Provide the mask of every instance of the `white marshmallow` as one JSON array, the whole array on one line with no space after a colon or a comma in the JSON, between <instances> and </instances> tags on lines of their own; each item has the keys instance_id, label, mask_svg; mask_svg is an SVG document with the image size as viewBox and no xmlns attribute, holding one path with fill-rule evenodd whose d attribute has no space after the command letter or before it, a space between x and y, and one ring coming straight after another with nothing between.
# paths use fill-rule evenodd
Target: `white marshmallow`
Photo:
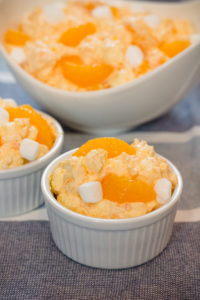
<instances>
[{"instance_id":1,"label":"white marshmallow","mask_svg":"<svg viewBox=\"0 0 200 300\"><path fill-rule=\"evenodd\" d=\"M20 152L23 158L28 159L26 160L32 161L36 159L38 155L39 149L39 143L33 140L27 138L23 140L22 141L20 147Z\"/></svg>"},{"instance_id":2,"label":"white marshmallow","mask_svg":"<svg viewBox=\"0 0 200 300\"><path fill-rule=\"evenodd\" d=\"M126 52L126 59L131 65L131 67L135 68L139 66L143 63L144 57L144 55L141 49L137 46L129 46Z\"/></svg>"},{"instance_id":3,"label":"white marshmallow","mask_svg":"<svg viewBox=\"0 0 200 300\"><path fill-rule=\"evenodd\" d=\"M16 63L21 64L25 62L26 60L26 55L23 49L19 47L16 47L11 51L10 56Z\"/></svg>"},{"instance_id":4,"label":"white marshmallow","mask_svg":"<svg viewBox=\"0 0 200 300\"><path fill-rule=\"evenodd\" d=\"M55 24L65 19L66 17L64 10L65 6L66 8L66 3L62 2L56 2L51 4L50 4L43 7L43 12L45 16L45 19L51 24Z\"/></svg>"},{"instance_id":5,"label":"white marshmallow","mask_svg":"<svg viewBox=\"0 0 200 300\"><path fill-rule=\"evenodd\" d=\"M4 109L0 107L0 125L5 124L3 123L9 122L9 113Z\"/></svg>"},{"instance_id":6,"label":"white marshmallow","mask_svg":"<svg viewBox=\"0 0 200 300\"><path fill-rule=\"evenodd\" d=\"M112 18L112 14L111 9L107 6L99 6L97 7L92 10L92 13L94 17L99 17Z\"/></svg>"},{"instance_id":7,"label":"white marshmallow","mask_svg":"<svg viewBox=\"0 0 200 300\"><path fill-rule=\"evenodd\" d=\"M171 198L172 184L169 180L165 178L160 178L162 179L158 179L155 184L154 189L157 195L157 201L161 204L166 204L170 199Z\"/></svg>"},{"instance_id":8,"label":"white marshmallow","mask_svg":"<svg viewBox=\"0 0 200 300\"><path fill-rule=\"evenodd\" d=\"M3 99L3 102L7 105L5 106L13 107L17 107L17 104L15 100L11 98L5 98L7 99Z\"/></svg>"},{"instance_id":9,"label":"white marshmallow","mask_svg":"<svg viewBox=\"0 0 200 300\"><path fill-rule=\"evenodd\" d=\"M147 25L148 26L152 29L155 29L159 26L160 22L161 21L159 16L155 15L146 15L148 16L144 17L144 21Z\"/></svg>"},{"instance_id":10,"label":"white marshmallow","mask_svg":"<svg viewBox=\"0 0 200 300\"><path fill-rule=\"evenodd\" d=\"M196 44L196 43L200 43L200 34L192 34L190 37L190 39L191 43Z\"/></svg>"},{"instance_id":11,"label":"white marshmallow","mask_svg":"<svg viewBox=\"0 0 200 300\"><path fill-rule=\"evenodd\" d=\"M79 192L81 197L84 202L89 203L96 203L102 200L103 194L102 190L101 183L97 181L92 181L94 182L90 182L80 185L79 188Z\"/></svg>"}]
</instances>

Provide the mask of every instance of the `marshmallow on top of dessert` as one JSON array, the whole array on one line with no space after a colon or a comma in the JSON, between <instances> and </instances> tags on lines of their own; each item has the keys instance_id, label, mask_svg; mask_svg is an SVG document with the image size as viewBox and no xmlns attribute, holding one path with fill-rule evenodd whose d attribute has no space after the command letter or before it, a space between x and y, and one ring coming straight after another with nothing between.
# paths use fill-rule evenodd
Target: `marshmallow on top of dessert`
<instances>
[{"instance_id":1,"label":"marshmallow on top of dessert","mask_svg":"<svg viewBox=\"0 0 200 300\"><path fill-rule=\"evenodd\" d=\"M56 137L56 132L50 118L45 117L35 110L29 105L25 105L17 106L15 99L4 99L0 98L0 169L2 170L21 166L27 163L35 160L45 155L52 147L55 141Z\"/></svg>"}]
</instances>

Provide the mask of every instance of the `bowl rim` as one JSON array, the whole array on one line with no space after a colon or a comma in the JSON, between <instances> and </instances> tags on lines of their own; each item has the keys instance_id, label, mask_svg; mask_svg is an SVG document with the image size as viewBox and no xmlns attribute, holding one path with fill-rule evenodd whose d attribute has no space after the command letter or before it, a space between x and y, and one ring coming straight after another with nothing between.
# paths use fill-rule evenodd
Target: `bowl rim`
<instances>
[{"instance_id":1,"label":"bowl rim","mask_svg":"<svg viewBox=\"0 0 200 300\"><path fill-rule=\"evenodd\" d=\"M158 73L161 72L176 61L181 60L183 56L187 55L190 52L197 47L200 47L200 41L196 43L192 43L188 47L174 57L170 58L168 61L143 75L130 81L120 85L106 89L97 90L95 91L74 91L76 92L64 90L60 88L50 86L50 85L46 84L33 76L26 71L11 58L7 52L2 42L0 44L0 51L2 55L9 65L15 70L23 77L26 77L31 84L35 84L49 92L56 93L60 96L78 97L85 98L99 96L99 97L104 96L109 96L110 94L114 94L119 92L123 92L123 91L133 87L136 85L140 84L145 80L149 79Z\"/></svg>"},{"instance_id":2,"label":"bowl rim","mask_svg":"<svg viewBox=\"0 0 200 300\"><path fill-rule=\"evenodd\" d=\"M86 216L75 212L65 207L58 202L55 198L51 192L49 184L49 176L53 169L64 159L71 156L78 148L66 152L59 156L50 163L46 168L43 173L41 181L41 187L46 204L51 206L53 208L54 212L58 214L63 218L73 223L92 228L99 228L108 229L108 227L115 230L124 228L131 225L135 227L140 227L145 225L154 223L165 215L169 213L177 203L180 198L182 192L183 184L182 177L179 170L177 168L173 163L164 157L158 154L162 158L166 160L170 167L176 175L178 180L178 184L174 191L170 201L166 204L155 210L142 216L130 218L120 219L103 219Z\"/></svg>"},{"instance_id":3,"label":"bowl rim","mask_svg":"<svg viewBox=\"0 0 200 300\"><path fill-rule=\"evenodd\" d=\"M62 127L58 121L50 115L38 110L37 110L39 113L51 119L55 127L57 132L57 136L53 146L45 155L38 159L21 166L4 170L0 170L0 180L13 178L16 177L20 177L26 175L35 171L41 169L46 166L46 165L54 156L62 145L64 140L64 132Z\"/></svg>"}]
</instances>

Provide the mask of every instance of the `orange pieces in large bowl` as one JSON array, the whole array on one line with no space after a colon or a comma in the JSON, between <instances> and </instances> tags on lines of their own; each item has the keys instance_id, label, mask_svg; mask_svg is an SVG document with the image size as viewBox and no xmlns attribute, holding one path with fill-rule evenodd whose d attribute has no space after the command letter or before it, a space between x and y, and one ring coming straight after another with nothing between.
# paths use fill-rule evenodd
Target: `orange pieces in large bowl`
<instances>
[{"instance_id":1,"label":"orange pieces in large bowl","mask_svg":"<svg viewBox=\"0 0 200 300\"><path fill-rule=\"evenodd\" d=\"M178 40L168 43L162 43L160 47L161 51L162 51L168 56L171 58L175 56L184 50L188 47L190 46L190 42L187 40Z\"/></svg>"},{"instance_id":2,"label":"orange pieces in large bowl","mask_svg":"<svg viewBox=\"0 0 200 300\"><path fill-rule=\"evenodd\" d=\"M30 40L30 37L26 34L21 31L13 30L12 31L11 29L7 31L5 35L5 42L9 44L11 44L15 46L24 46L27 42L28 41Z\"/></svg>"},{"instance_id":3,"label":"orange pieces in large bowl","mask_svg":"<svg viewBox=\"0 0 200 300\"><path fill-rule=\"evenodd\" d=\"M44 144L50 148L53 146L55 140L55 136L51 128L48 124L48 123L41 115L41 114L36 111L29 105L23 105L16 108L12 107L6 108L9 114L9 120L12 121L17 118L28 118L30 121L31 125L35 126L38 130L37 140L40 144Z\"/></svg>"},{"instance_id":4,"label":"orange pieces in large bowl","mask_svg":"<svg viewBox=\"0 0 200 300\"><path fill-rule=\"evenodd\" d=\"M70 28L62 34L59 40L59 42L65 45L66 46L75 47L80 44L81 41L87 36L95 33L96 31L96 26L92 23L88 22L88 23L80 25L79 26Z\"/></svg>"},{"instance_id":5,"label":"orange pieces in large bowl","mask_svg":"<svg viewBox=\"0 0 200 300\"><path fill-rule=\"evenodd\" d=\"M130 179L124 176L118 176L115 174L107 174L103 179L101 183L102 184L103 194L103 198L120 204L124 203L137 202L144 202L144 203L152 201L156 199L156 193L155 193L153 185L147 183L143 181Z\"/></svg>"},{"instance_id":6,"label":"orange pieces in large bowl","mask_svg":"<svg viewBox=\"0 0 200 300\"><path fill-rule=\"evenodd\" d=\"M112 158L117 156L124 152L130 155L134 155L137 153L136 152L135 148L131 146L127 143L126 142L116 138L112 137L101 137L103 138L99 138L93 139L88 141L79 148L73 155L74 156L78 156L78 157L87 155L88 152L95 149L103 149L107 151L108 153L108 158Z\"/></svg>"},{"instance_id":7,"label":"orange pieces in large bowl","mask_svg":"<svg viewBox=\"0 0 200 300\"><path fill-rule=\"evenodd\" d=\"M66 79L70 81L76 85L83 88L86 87L90 87L95 86L101 83L108 78L113 71L113 67L110 65L106 64L88 65L77 63L75 63L71 61L64 61L62 65L62 71Z\"/></svg>"}]
</instances>

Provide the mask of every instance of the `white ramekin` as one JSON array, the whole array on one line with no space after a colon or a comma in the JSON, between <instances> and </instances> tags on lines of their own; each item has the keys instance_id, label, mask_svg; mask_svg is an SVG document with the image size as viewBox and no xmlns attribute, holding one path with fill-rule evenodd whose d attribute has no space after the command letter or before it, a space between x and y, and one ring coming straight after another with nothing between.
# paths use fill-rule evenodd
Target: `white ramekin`
<instances>
[{"instance_id":1,"label":"white ramekin","mask_svg":"<svg viewBox=\"0 0 200 300\"><path fill-rule=\"evenodd\" d=\"M41 184L49 218L53 238L58 248L66 255L70 258L82 264L94 267L114 269L121 268L126 268L136 266L146 262L158 255L166 246L169 240L171 235L178 202L182 191L182 179L178 170L171 162L167 161L174 173L177 175L178 183L170 201L165 205L158 209L146 215L136 218L112 220L108 219L101 219L89 217L76 213L64 207L58 202L50 191L49 180L49 176L53 169L64 159L72 155L75 149L65 153L53 161L46 169L43 174Z\"/></svg>"},{"instance_id":2,"label":"white ramekin","mask_svg":"<svg viewBox=\"0 0 200 300\"><path fill-rule=\"evenodd\" d=\"M52 118L54 126L55 126L58 134L54 145L50 151L45 155L39 159L35 161L19 167L7 170L0 170L0 218L10 217L24 213L30 211L39 206L44 202L40 186L42 172L47 165L61 153L62 148L63 144L64 134L61 126L56 120Z\"/></svg>"}]
</instances>

